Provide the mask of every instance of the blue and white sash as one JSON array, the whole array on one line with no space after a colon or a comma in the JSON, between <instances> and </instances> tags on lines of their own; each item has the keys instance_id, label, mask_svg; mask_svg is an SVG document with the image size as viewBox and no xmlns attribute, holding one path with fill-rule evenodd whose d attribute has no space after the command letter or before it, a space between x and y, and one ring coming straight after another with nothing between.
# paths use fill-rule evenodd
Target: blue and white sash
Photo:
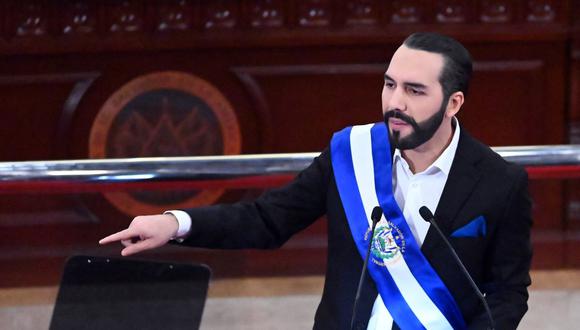
<instances>
[{"instance_id":1,"label":"blue and white sash","mask_svg":"<svg viewBox=\"0 0 580 330\"><path fill-rule=\"evenodd\" d=\"M384 214L376 229L371 251L371 261L368 265L368 270L375 282L381 297L389 313L401 329L465 329L466 325L457 303L422 253L393 195L392 178L392 159L387 129L384 123L350 127L335 133L331 142L331 158L336 182L352 235L360 254L364 258L367 249L371 222L370 217L373 208L378 205L382 207Z\"/></svg>"}]
</instances>

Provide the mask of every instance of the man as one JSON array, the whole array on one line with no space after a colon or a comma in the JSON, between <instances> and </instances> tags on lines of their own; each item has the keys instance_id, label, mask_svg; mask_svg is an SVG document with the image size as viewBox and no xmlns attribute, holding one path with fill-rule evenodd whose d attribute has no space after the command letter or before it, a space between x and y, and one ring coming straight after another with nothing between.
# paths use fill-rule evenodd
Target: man
<instances>
[{"instance_id":1,"label":"man","mask_svg":"<svg viewBox=\"0 0 580 330\"><path fill-rule=\"evenodd\" d=\"M423 206L435 211L435 218L486 298L498 329L515 329L527 309L531 249L530 245L531 207L527 189L527 175L522 168L505 162L502 158L467 134L455 117L463 104L468 88L472 67L470 55L462 45L448 37L432 33L416 33L407 38L394 54L385 75L382 97L384 123L352 127L336 133L327 149L289 185L265 194L252 203L214 206L135 218L127 229L103 239L101 244L120 240L125 246L121 254L128 255L160 246L175 238L183 245L218 248L277 248L294 234L326 213L328 220L328 262L323 296L316 314L314 329L349 329L354 298L366 248L369 244L370 212L373 206L380 205L384 212L372 241L371 258L353 325L358 329L415 328L439 329L452 328L486 329L490 325L485 310L439 236L421 217L418 210Z\"/></svg>"}]
</instances>

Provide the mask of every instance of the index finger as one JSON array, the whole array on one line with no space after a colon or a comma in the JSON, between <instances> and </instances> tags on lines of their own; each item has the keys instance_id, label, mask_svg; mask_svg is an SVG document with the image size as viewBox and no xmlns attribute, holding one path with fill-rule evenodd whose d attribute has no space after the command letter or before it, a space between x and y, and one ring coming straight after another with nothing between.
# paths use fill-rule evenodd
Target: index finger
<instances>
[{"instance_id":1,"label":"index finger","mask_svg":"<svg viewBox=\"0 0 580 330\"><path fill-rule=\"evenodd\" d=\"M127 240L132 238L138 236L137 232L133 229L132 228L128 228L126 229L108 236L100 240L99 243L101 245L123 240Z\"/></svg>"}]
</instances>

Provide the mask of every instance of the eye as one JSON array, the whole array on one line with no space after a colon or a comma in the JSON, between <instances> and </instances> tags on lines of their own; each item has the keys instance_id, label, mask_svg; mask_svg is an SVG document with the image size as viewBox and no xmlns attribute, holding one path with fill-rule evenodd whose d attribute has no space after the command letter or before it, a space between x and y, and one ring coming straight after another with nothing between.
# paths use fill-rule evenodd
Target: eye
<instances>
[{"instance_id":1,"label":"eye","mask_svg":"<svg viewBox=\"0 0 580 330\"><path fill-rule=\"evenodd\" d=\"M407 89L408 93L415 96L422 95L426 94L422 91L422 90L411 87L410 87L408 88Z\"/></svg>"},{"instance_id":2,"label":"eye","mask_svg":"<svg viewBox=\"0 0 580 330\"><path fill-rule=\"evenodd\" d=\"M385 81L385 87L389 88L387 89L391 89L395 88L395 83L391 81Z\"/></svg>"}]
</instances>

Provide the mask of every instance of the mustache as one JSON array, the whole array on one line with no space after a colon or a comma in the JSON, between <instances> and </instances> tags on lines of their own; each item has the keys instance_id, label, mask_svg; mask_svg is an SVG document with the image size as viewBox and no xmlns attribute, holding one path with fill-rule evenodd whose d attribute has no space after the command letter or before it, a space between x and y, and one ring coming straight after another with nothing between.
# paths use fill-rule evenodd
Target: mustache
<instances>
[{"instance_id":1,"label":"mustache","mask_svg":"<svg viewBox=\"0 0 580 330\"><path fill-rule=\"evenodd\" d=\"M411 117L403 113L398 110L388 110L384 115L384 120L387 125L388 118L395 118L403 121L415 127L417 126L417 122Z\"/></svg>"}]
</instances>

